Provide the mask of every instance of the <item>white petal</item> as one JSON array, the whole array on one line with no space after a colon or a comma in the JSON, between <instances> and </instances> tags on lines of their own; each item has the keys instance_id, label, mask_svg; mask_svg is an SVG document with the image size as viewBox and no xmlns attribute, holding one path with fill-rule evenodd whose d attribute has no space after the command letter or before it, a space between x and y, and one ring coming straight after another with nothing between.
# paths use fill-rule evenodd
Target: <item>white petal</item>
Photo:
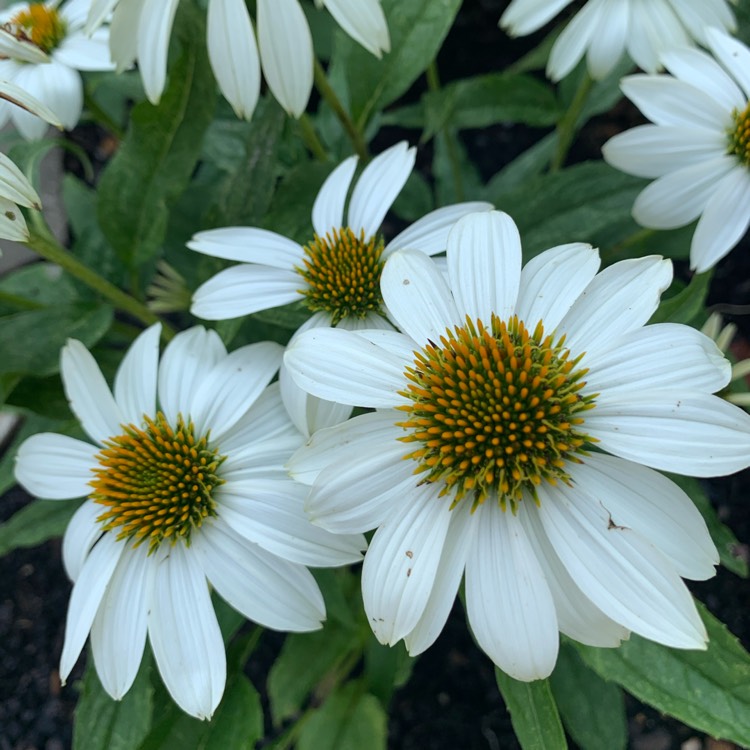
<instances>
[{"instance_id":1,"label":"white petal","mask_svg":"<svg viewBox=\"0 0 750 750\"><path fill-rule=\"evenodd\" d=\"M216 498L220 505L220 517L243 537L282 558L294 563L319 567L340 566L361 560L361 551L367 546L362 535L336 535L311 524L303 509L304 500L307 494L306 488L292 481L257 481L253 482L228 482L220 488Z\"/></svg>"},{"instance_id":2,"label":"white petal","mask_svg":"<svg viewBox=\"0 0 750 750\"><path fill-rule=\"evenodd\" d=\"M51 433L39 433L27 438L20 446L16 457L15 476L18 482L31 494L44 499L67 499L87 496L91 490L89 483L94 477L92 471L97 465L96 456L98 448L88 443L63 435Z\"/></svg>"},{"instance_id":3,"label":"white petal","mask_svg":"<svg viewBox=\"0 0 750 750\"><path fill-rule=\"evenodd\" d=\"M305 282L296 271L280 269L257 264L242 264L221 271L199 287L194 293L191 310L194 315L209 320L220 320L238 317L263 310L281 306L297 300L302 296L299 290L305 286Z\"/></svg>"},{"instance_id":4,"label":"white petal","mask_svg":"<svg viewBox=\"0 0 750 750\"><path fill-rule=\"evenodd\" d=\"M460 219L449 233L447 254L449 282L459 311L475 320L479 319L488 327L493 313L503 320L507 320L513 313L518 294L521 271L521 241L517 228L510 216L497 210L468 215Z\"/></svg>"},{"instance_id":5,"label":"white petal","mask_svg":"<svg viewBox=\"0 0 750 750\"><path fill-rule=\"evenodd\" d=\"M61 352L61 374L65 392L72 410L78 418L83 428L92 439L100 444L106 439L121 434L124 418L94 358L80 341L69 339Z\"/></svg>"},{"instance_id":6,"label":"white petal","mask_svg":"<svg viewBox=\"0 0 750 750\"><path fill-rule=\"evenodd\" d=\"M148 100L157 105L165 86L169 41L175 14L179 0L146 0L141 11L138 28L137 48L139 68Z\"/></svg>"},{"instance_id":7,"label":"white petal","mask_svg":"<svg viewBox=\"0 0 750 750\"><path fill-rule=\"evenodd\" d=\"M719 557L702 516L685 492L672 481L655 471L631 462L601 454L590 454L575 471L575 485L592 497L601 498L601 504L610 515L614 524L631 528L667 556L680 576L694 580L705 580L715 575L714 566L719 564Z\"/></svg>"},{"instance_id":8,"label":"white petal","mask_svg":"<svg viewBox=\"0 0 750 750\"><path fill-rule=\"evenodd\" d=\"M91 4L86 22L85 32L89 34L93 33L106 19L119 0L91 0Z\"/></svg>"},{"instance_id":9,"label":"white petal","mask_svg":"<svg viewBox=\"0 0 750 750\"><path fill-rule=\"evenodd\" d=\"M313 77L313 48L311 34L304 14L297 0L258 0L256 20L262 69L269 87L277 100L288 113L298 118L305 109L312 89Z\"/></svg>"},{"instance_id":10,"label":"white petal","mask_svg":"<svg viewBox=\"0 0 750 750\"><path fill-rule=\"evenodd\" d=\"M546 532L556 552L578 586L605 614L634 632L659 643L677 648L705 648L706 634L691 597L684 584L665 557L635 532L611 525L609 515L597 499L589 497L579 489L561 483L553 489L543 485L538 488L540 503L539 513Z\"/></svg>"},{"instance_id":11,"label":"white petal","mask_svg":"<svg viewBox=\"0 0 750 750\"><path fill-rule=\"evenodd\" d=\"M210 430L212 442L220 442L222 435L233 426L259 396L276 373L280 365L283 348L274 342L260 342L242 347L222 358L206 375L191 400L190 413L195 425L195 434L203 434Z\"/></svg>"},{"instance_id":12,"label":"white petal","mask_svg":"<svg viewBox=\"0 0 750 750\"><path fill-rule=\"evenodd\" d=\"M7 239L13 241L25 242L29 237L28 228L23 214L16 204L4 198L0 197L0 238Z\"/></svg>"},{"instance_id":13,"label":"white petal","mask_svg":"<svg viewBox=\"0 0 750 750\"><path fill-rule=\"evenodd\" d=\"M52 111L49 107L18 85L10 81L4 80L0 82L0 98L6 101L23 108L58 128L62 128L62 123L57 114Z\"/></svg>"},{"instance_id":14,"label":"white petal","mask_svg":"<svg viewBox=\"0 0 750 750\"><path fill-rule=\"evenodd\" d=\"M156 412L156 390L159 353L159 341L162 325L158 323L153 325L138 336L129 349L118 369L114 385L114 396L126 423L141 425L144 415L153 416Z\"/></svg>"},{"instance_id":15,"label":"white petal","mask_svg":"<svg viewBox=\"0 0 750 750\"><path fill-rule=\"evenodd\" d=\"M249 263L256 263L284 270L291 270L302 262L303 248L297 243L275 232L255 227L228 227L198 232L186 245L191 249L215 257Z\"/></svg>"},{"instance_id":16,"label":"white petal","mask_svg":"<svg viewBox=\"0 0 750 750\"><path fill-rule=\"evenodd\" d=\"M524 267L521 273L520 288L516 308L519 319L525 322L527 328L532 330L540 320L548 333L554 331L560 322L597 273L600 265L599 251L584 243L572 243L552 248L532 258Z\"/></svg>"},{"instance_id":17,"label":"white petal","mask_svg":"<svg viewBox=\"0 0 750 750\"><path fill-rule=\"evenodd\" d=\"M707 270L727 254L745 234L750 223L750 178L746 166L738 165L716 185L696 228L691 245L691 267L700 273Z\"/></svg>"},{"instance_id":18,"label":"white petal","mask_svg":"<svg viewBox=\"0 0 750 750\"><path fill-rule=\"evenodd\" d=\"M600 447L623 458L663 470L699 477L720 476L736 472L750 465L750 415L718 397L694 391L677 391L673 389L668 391L625 391L613 395L603 394L598 397L595 408L585 419L586 432L599 440Z\"/></svg>"},{"instance_id":19,"label":"white petal","mask_svg":"<svg viewBox=\"0 0 750 750\"><path fill-rule=\"evenodd\" d=\"M53 52L53 58L69 68L81 71L102 71L113 70L115 66L111 58L109 47L109 32L105 29L100 29L91 37L87 37L81 32L69 34Z\"/></svg>"},{"instance_id":20,"label":"white petal","mask_svg":"<svg viewBox=\"0 0 750 750\"><path fill-rule=\"evenodd\" d=\"M110 26L110 47L112 59L116 64L116 69L119 74L131 67L138 56L139 26L143 8L149 0L130 0L126 2L119 2L115 8Z\"/></svg>"},{"instance_id":21,"label":"white petal","mask_svg":"<svg viewBox=\"0 0 750 750\"><path fill-rule=\"evenodd\" d=\"M41 199L27 178L9 157L0 152L0 196L11 202L41 210Z\"/></svg>"},{"instance_id":22,"label":"white petal","mask_svg":"<svg viewBox=\"0 0 750 750\"><path fill-rule=\"evenodd\" d=\"M557 334L567 334L566 346L575 352L586 351L590 353L608 344L614 336L624 334L645 324L659 305L661 293L670 285L672 278L672 263L657 256L649 256L643 258L621 261L606 268L592 280L557 327Z\"/></svg>"},{"instance_id":23,"label":"white petal","mask_svg":"<svg viewBox=\"0 0 750 750\"><path fill-rule=\"evenodd\" d=\"M450 501L445 498L437 498L437 489L432 485L414 489L402 498L402 509L377 530L368 549L362 571L362 592L367 619L377 639L382 643L392 645L412 631L422 615L430 597L451 517Z\"/></svg>"},{"instance_id":24,"label":"white petal","mask_svg":"<svg viewBox=\"0 0 750 750\"><path fill-rule=\"evenodd\" d=\"M492 204L481 202L465 202L439 208L428 213L393 238L385 248L384 257L399 249L411 249L420 251L428 255L433 255L446 251L449 232L456 222L465 215L472 213L492 210Z\"/></svg>"},{"instance_id":25,"label":"white petal","mask_svg":"<svg viewBox=\"0 0 750 750\"><path fill-rule=\"evenodd\" d=\"M470 511L470 503L464 501L451 511L451 519L430 595L422 615L414 628L404 639L410 655L415 656L423 652L436 640L443 628L452 608L464 570L471 543L474 539L474 530L472 524L475 520Z\"/></svg>"},{"instance_id":26,"label":"white petal","mask_svg":"<svg viewBox=\"0 0 750 750\"><path fill-rule=\"evenodd\" d=\"M423 347L430 341L438 343L447 330L464 323L463 311L458 310L443 275L432 259L421 252L412 250L401 250L388 257L381 278L381 292L391 317L402 331Z\"/></svg>"},{"instance_id":27,"label":"white petal","mask_svg":"<svg viewBox=\"0 0 750 750\"><path fill-rule=\"evenodd\" d=\"M196 326L176 335L166 348L160 364L158 376L158 395L161 409L170 424L175 424L180 412L186 420L189 416L189 410L195 392L216 363L228 354L216 331L209 331L200 326Z\"/></svg>"},{"instance_id":28,"label":"white petal","mask_svg":"<svg viewBox=\"0 0 750 750\"><path fill-rule=\"evenodd\" d=\"M572 0L513 0L502 15L499 23L501 27L507 29L512 36L524 36L542 27L560 11L572 2Z\"/></svg>"},{"instance_id":29,"label":"white petal","mask_svg":"<svg viewBox=\"0 0 750 750\"><path fill-rule=\"evenodd\" d=\"M148 616L148 628L151 644L162 679L174 701L187 713L200 719L210 719L224 692L226 677L226 660L222 638L210 598L208 585L194 555L180 542L168 549L155 566L153 595Z\"/></svg>"},{"instance_id":30,"label":"white petal","mask_svg":"<svg viewBox=\"0 0 750 750\"><path fill-rule=\"evenodd\" d=\"M590 43L595 32L598 13L596 3L588 3L574 16L555 41L550 52L547 68L547 73L551 80L558 81L565 77L576 65L583 56Z\"/></svg>"},{"instance_id":31,"label":"white petal","mask_svg":"<svg viewBox=\"0 0 750 750\"><path fill-rule=\"evenodd\" d=\"M116 700L120 700L130 688L137 674L145 645L147 630L147 614L152 596L152 564L155 560L149 559L147 543L135 549L129 549L120 559L101 602L91 629L91 643L98 676L107 693Z\"/></svg>"},{"instance_id":32,"label":"white petal","mask_svg":"<svg viewBox=\"0 0 750 750\"><path fill-rule=\"evenodd\" d=\"M541 523L538 511L531 498L527 496L519 506L518 515L547 581L554 601L559 629L566 635L584 644L599 647L616 647L629 636L629 631L609 618L586 597L570 576L552 547Z\"/></svg>"},{"instance_id":33,"label":"white petal","mask_svg":"<svg viewBox=\"0 0 750 750\"><path fill-rule=\"evenodd\" d=\"M347 225L358 235L363 231L365 238L370 238L377 233L387 212L405 184L413 168L416 157L416 151L414 147L409 148L405 141L401 141L375 157L366 167L356 183L350 202Z\"/></svg>"},{"instance_id":34,"label":"white petal","mask_svg":"<svg viewBox=\"0 0 750 750\"><path fill-rule=\"evenodd\" d=\"M252 116L260 94L260 62L251 19L244 0L210 0L208 5L207 32L208 51L210 63L221 92L229 102L238 117L248 119Z\"/></svg>"},{"instance_id":35,"label":"white petal","mask_svg":"<svg viewBox=\"0 0 750 750\"><path fill-rule=\"evenodd\" d=\"M404 398L397 394L405 385L404 369L407 363L400 357L389 352L355 333L341 329L326 329L322 328L306 331L291 343L284 356L285 365L298 385L317 397L353 406L378 407L390 407L402 402Z\"/></svg>"},{"instance_id":36,"label":"white petal","mask_svg":"<svg viewBox=\"0 0 750 750\"><path fill-rule=\"evenodd\" d=\"M630 9L627 4L616 0L603 0L600 4L601 10L588 48L587 59L588 68L593 78L599 80L610 74L624 52L627 39L630 33L629 24Z\"/></svg>"},{"instance_id":37,"label":"white petal","mask_svg":"<svg viewBox=\"0 0 750 750\"><path fill-rule=\"evenodd\" d=\"M3 58L8 58L22 62L33 64L45 64L49 62L49 56L39 47L30 41L17 39L15 35L6 29L0 29L0 53Z\"/></svg>"},{"instance_id":38,"label":"white petal","mask_svg":"<svg viewBox=\"0 0 750 750\"><path fill-rule=\"evenodd\" d=\"M351 181L357 166L358 157L352 155L340 163L328 176L321 187L316 197L312 211L312 222L316 235L323 237L334 229L340 229L344 226L343 219L344 206Z\"/></svg>"},{"instance_id":39,"label":"white petal","mask_svg":"<svg viewBox=\"0 0 750 750\"><path fill-rule=\"evenodd\" d=\"M382 53L390 51L390 41L387 22L380 4L380 0L324 0L325 5L338 23L346 33L379 59Z\"/></svg>"},{"instance_id":40,"label":"white petal","mask_svg":"<svg viewBox=\"0 0 750 750\"><path fill-rule=\"evenodd\" d=\"M103 535L102 526L96 519L106 510L103 506L87 499L77 510L68 524L63 537L62 548L62 557L65 570L69 578L73 581L77 580L94 543Z\"/></svg>"},{"instance_id":41,"label":"white petal","mask_svg":"<svg viewBox=\"0 0 750 750\"><path fill-rule=\"evenodd\" d=\"M95 616L119 559L126 547L124 543L116 541L115 534L105 533L94 546L85 562L72 590L67 613L65 639L60 662L60 677L64 684L80 654L90 630Z\"/></svg>"},{"instance_id":42,"label":"white petal","mask_svg":"<svg viewBox=\"0 0 750 750\"><path fill-rule=\"evenodd\" d=\"M711 339L689 326L671 323L663 323L640 328L622 336L613 338L608 347L585 358L585 365L589 370L586 376L587 392L606 392L608 396L616 391L677 388L710 392L715 392L728 385L731 375L731 365Z\"/></svg>"},{"instance_id":43,"label":"white petal","mask_svg":"<svg viewBox=\"0 0 750 750\"><path fill-rule=\"evenodd\" d=\"M750 100L750 50L741 42L718 28L707 28L706 35L709 47L719 61L732 75L742 88L746 98Z\"/></svg>"},{"instance_id":44,"label":"white petal","mask_svg":"<svg viewBox=\"0 0 750 750\"><path fill-rule=\"evenodd\" d=\"M552 672L557 656L559 640L555 608L550 589L519 519L511 513L503 512L491 498L474 513L475 536L466 562L466 604L470 625L479 645L501 669L515 679L526 681L545 678Z\"/></svg>"},{"instance_id":45,"label":"white petal","mask_svg":"<svg viewBox=\"0 0 750 750\"><path fill-rule=\"evenodd\" d=\"M251 620L274 630L300 632L318 629L325 616L325 607L322 596L314 579L305 567L288 562L243 539L225 524L218 521L195 535L192 547L212 585L229 604Z\"/></svg>"}]
</instances>

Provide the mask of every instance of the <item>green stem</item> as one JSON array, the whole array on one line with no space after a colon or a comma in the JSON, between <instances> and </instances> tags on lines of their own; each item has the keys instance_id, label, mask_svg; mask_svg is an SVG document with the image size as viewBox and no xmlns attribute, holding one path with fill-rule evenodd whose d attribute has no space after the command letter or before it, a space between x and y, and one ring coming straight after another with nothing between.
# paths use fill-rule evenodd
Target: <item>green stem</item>
<instances>
[{"instance_id":1,"label":"green stem","mask_svg":"<svg viewBox=\"0 0 750 750\"><path fill-rule=\"evenodd\" d=\"M308 148L319 161L324 162L328 161L328 154L319 137L307 113L303 113L298 121L303 139Z\"/></svg>"},{"instance_id":2,"label":"green stem","mask_svg":"<svg viewBox=\"0 0 750 750\"><path fill-rule=\"evenodd\" d=\"M17 295L0 290L0 303L4 303L24 310L33 310L44 309L44 305Z\"/></svg>"},{"instance_id":3,"label":"green stem","mask_svg":"<svg viewBox=\"0 0 750 750\"><path fill-rule=\"evenodd\" d=\"M47 232L43 233L33 229L25 244L42 257L60 266L73 276L107 299L117 308L131 315L147 325L158 322L162 322L162 336L167 340L171 340L176 332L170 325L164 322L144 305L133 297L124 292L79 261L64 248Z\"/></svg>"},{"instance_id":4,"label":"green stem","mask_svg":"<svg viewBox=\"0 0 750 750\"><path fill-rule=\"evenodd\" d=\"M459 155L454 138L454 134L446 127L441 129L445 142L447 154L453 179L456 201L460 202L463 201L465 196ZM433 92L439 91L441 86L436 61L432 60L426 71L426 76L428 89Z\"/></svg>"},{"instance_id":5,"label":"green stem","mask_svg":"<svg viewBox=\"0 0 750 750\"><path fill-rule=\"evenodd\" d=\"M319 61L315 58L314 67L314 79L316 87L321 96L332 109L341 123L357 154L364 162L369 159L367 146L362 134L356 126L328 81L325 71Z\"/></svg>"},{"instance_id":6,"label":"green stem","mask_svg":"<svg viewBox=\"0 0 750 750\"><path fill-rule=\"evenodd\" d=\"M556 151L550 166L552 172L558 171L563 165L566 159L577 130L579 118L583 110L594 82L588 73L588 71L584 71L583 76L569 107L557 125L558 142Z\"/></svg>"},{"instance_id":7,"label":"green stem","mask_svg":"<svg viewBox=\"0 0 750 750\"><path fill-rule=\"evenodd\" d=\"M121 126L114 121L98 103L88 91L84 91L84 103L86 108L89 112L94 120L103 127L111 132L118 140L122 140L125 136L125 132Z\"/></svg>"}]
</instances>

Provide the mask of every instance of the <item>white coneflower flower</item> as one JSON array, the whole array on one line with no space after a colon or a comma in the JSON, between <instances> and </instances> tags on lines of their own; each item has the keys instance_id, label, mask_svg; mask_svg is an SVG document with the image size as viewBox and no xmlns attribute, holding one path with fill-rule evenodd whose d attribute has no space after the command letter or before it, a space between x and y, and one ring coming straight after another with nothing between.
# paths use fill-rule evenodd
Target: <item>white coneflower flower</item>
<instances>
[{"instance_id":1,"label":"white coneflower flower","mask_svg":"<svg viewBox=\"0 0 750 750\"><path fill-rule=\"evenodd\" d=\"M674 324L646 325L672 276L670 263L657 257L623 261L598 272L599 254L587 244L562 245L538 255L521 270L521 241L512 219L496 211L462 217L448 236L447 279L434 262L422 253L398 251L389 258L382 276L383 299L402 332L320 329L303 333L284 355L291 376L316 396L377 410L315 435L289 462L292 475L313 486L306 507L315 524L340 534L377 528L363 563L362 592L368 620L380 642L392 644L403 638L412 655L425 650L441 632L465 572L467 617L478 642L498 666L516 679L531 680L550 675L557 656L559 631L590 645L614 646L631 631L676 648L704 648L706 633L682 578L704 579L713 575L718 556L702 518L683 491L652 468L703 476L730 473L750 464L750 416L712 394L727 383L730 367L712 342L693 328Z\"/></svg>"},{"instance_id":2,"label":"white coneflower flower","mask_svg":"<svg viewBox=\"0 0 750 750\"><path fill-rule=\"evenodd\" d=\"M628 173L656 179L639 194L633 208L633 216L641 225L655 229L671 229L686 225L699 218L690 249L690 267L700 272L706 271L729 252L745 233L750 221L750 51L744 44L716 29L708 29L708 44L716 59L704 52L691 49L674 50L663 55L664 64L672 75L630 76L622 80L622 90L654 124L639 126L612 138L602 148L607 162Z\"/></svg>"},{"instance_id":3,"label":"white coneflower flower","mask_svg":"<svg viewBox=\"0 0 750 750\"><path fill-rule=\"evenodd\" d=\"M25 3L15 4L0 14L0 55L7 59L0 60L0 78L13 82L48 107L56 116L65 128L70 129L77 125L83 106L83 85L79 71L101 71L113 69L108 48L109 32L107 28L99 28L91 38L84 34L83 27L89 7L89 0L70 0L61 6L55 0L47 3ZM0 103L0 127L10 119L25 139L34 140L42 138L48 126L46 122L30 112L13 106L4 101Z\"/></svg>"},{"instance_id":4,"label":"white coneflower flower","mask_svg":"<svg viewBox=\"0 0 750 750\"><path fill-rule=\"evenodd\" d=\"M251 19L244 0L209 0L207 34L209 58L220 89L239 117L251 118L259 96L261 67L271 92L286 111L298 118L306 107L313 86L313 44L306 18L298 0L257 0L257 44ZM111 41L112 54L120 69L128 68L137 58L148 99L154 103L158 102L165 86L168 46L174 17L179 0L93 0L87 27L93 30L114 7ZM345 32L377 57L390 49L388 28L379 0L316 0L317 5L325 5Z\"/></svg>"},{"instance_id":5,"label":"white coneflower flower","mask_svg":"<svg viewBox=\"0 0 750 750\"><path fill-rule=\"evenodd\" d=\"M15 477L31 494L52 500L88 496L66 529L62 549L67 572L75 582L69 606L59 674L66 680L89 634L98 675L106 691L117 700L129 690L140 664L147 633L164 683L177 704L194 717L209 718L218 704L225 685L226 663L223 642L211 602L209 584L240 613L263 625L277 630L304 631L318 629L326 611L318 586L305 566L341 565L360 559L365 540L360 536L339 537L309 524L302 509L306 489L289 479L282 465L303 439L284 411L277 385L267 386L279 366L282 348L273 343L252 344L228 354L216 333L197 327L175 336L159 362L159 325L138 336L116 374L113 395L92 356L79 341L70 340L61 354L61 374L70 405L94 444L56 434L37 434L19 447Z\"/></svg>"},{"instance_id":6,"label":"white coneflower flower","mask_svg":"<svg viewBox=\"0 0 750 750\"><path fill-rule=\"evenodd\" d=\"M700 43L705 43L705 29L710 25L732 30L735 26L735 20L727 0L587 0L563 31L553 45L547 67L548 75L554 80L559 80L569 73L586 54L589 72L596 79L603 78L612 70L625 51L639 67L649 72L658 70L660 53L676 45L685 45L694 40ZM526 35L539 29L570 4L573 0L513 0L501 18L499 24L514 36Z\"/></svg>"},{"instance_id":7,"label":"white coneflower flower","mask_svg":"<svg viewBox=\"0 0 750 750\"><path fill-rule=\"evenodd\" d=\"M380 276L387 257L398 248L410 247L431 255L445 251L448 230L459 217L474 211L491 208L490 204L475 202L458 204L435 210L413 224L386 244L380 232L383 219L405 183L414 165L416 150L400 142L379 155L365 168L354 187L345 220L344 207L357 163L357 157L349 157L330 174L319 191L312 209L311 241L304 246L272 231L249 227L231 227L200 232L187 244L190 248L208 255L243 262L220 272L199 287L194 294L191 311L199 317L212 320L233 318L298 301L303 301L312 315L302 329L326 326L340 326L346 328L392 328L385 315L380 288ZM305 424L312 431L326 423L308 413L310 409L319 408L289 382L283 369L281 379L285 402L298 427L306 432ZM348 411L336 413L343 419Z\"/></svg>"}]
</instances>

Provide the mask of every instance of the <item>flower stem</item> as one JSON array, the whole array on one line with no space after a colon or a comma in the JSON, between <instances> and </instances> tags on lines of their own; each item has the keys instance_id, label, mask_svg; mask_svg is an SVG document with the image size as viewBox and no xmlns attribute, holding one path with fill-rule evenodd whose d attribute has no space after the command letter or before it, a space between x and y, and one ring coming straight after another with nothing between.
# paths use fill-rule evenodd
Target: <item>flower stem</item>
<instances>
[{"instance_id":1,"label":"flower stem","mask_svg":"<svg viewBox=\"0 0 750 750\"><path fill-rule=\"evenodd\" d=\"M319 137L307 113L303 113L298 120L303 140L308 148L319 161L324 162L328 161L328 154Z\"/></svg>"},{"instance_id":2,"label":"flower stem","mask_svg":"<svg viewBox=\"0 0 750 750\"><path fill-rule=\"evenodd\" d=\"M98 103L88 91L84 91L84 103L86 108L96 123L108 130L120 141L124 138L125 132L121 126L114 121Z\"/></svg>"},{"instance_id":3,"label":"flower stem","mask_svg":"<svg viewBox=\"0 0 750 750\"><path fill-rule=\"evenodd\" d=\"M552 172L560 171L566 159L577 130L578 121L586 103L593 84L593 81L588 72L584 71L583 75L572 101L557 126L558 142L556 151L550 166Z\"/></svg>"},{"instance_id":4,"label":"flower stem","mask_svg":"<svg viewBox=\"0 0 750 750\"><path fill-rule=\"evenodd\" d=\"M32 229L26 245L42 257L60 266L70 274L107 299L117 308L131 315L147 325L158 322L162 322L162 336L167 340L172 339L176 332L170 325L163 321L138 300L118 288L78 260L64 248L47 232L41 232L37 229Z\"/></svg>"},{"instance_id":5,"label":"flower stem","mask_svg":"<svg viewBox=\"0 0 750 750\"><path fill-rule=\"evenodd\" d=\"M364 161L369 159L367 147L362 134L358 129L328 81L326 74L319 61L315 58L314 65L314 79L316 87L321 96L332 109L341 123L349 138L358 156Z\"/></svg>"}]
</instances>

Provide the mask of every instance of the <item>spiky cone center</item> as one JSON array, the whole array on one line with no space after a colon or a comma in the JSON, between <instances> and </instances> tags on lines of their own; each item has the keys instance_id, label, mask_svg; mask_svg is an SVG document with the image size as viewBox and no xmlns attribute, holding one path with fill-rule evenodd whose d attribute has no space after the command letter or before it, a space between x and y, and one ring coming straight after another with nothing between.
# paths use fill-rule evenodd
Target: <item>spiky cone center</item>
<instances>
[{"instance_id":1,"label":"spiky cone center","mask_svg":"<svg viewBox=\"0 0 750 750\"><path fill-rule=\"evenodd\" d=\"M144 415L144 428L130 424L123 426L123 434L104 441L104 447L96 456L100 466L94 469L95 478L89 483L93 490L89 497L107 509L97 518L105 531L116 531L118 539L132 539L135 546L148 542L150 554L167 540L174 545L179 539L189 545L193 531L201 526L206 519L217 515L213 493L223 482L219 475L219 468L225 458L209 445L209 434L196 438L193 424L179 415L174 428L170 424L160 411L154 419Z\"/></svg>"},{"instance_id":2,"label":"spiky cone center","mask_svg":"<svg viewBox=\"0 0 750 750\"><path fill-rule=\"evenodd\" d=\"M20 11L4 24L3 28L19 40L33 43L45 53L49 53L59 46L66 34L66 23L57 10L40 3L35 3Z\"/></svg>"},{"instance_id":3,"label":"spiky cone center","mask_svg":"<svg viewBox=\"0 0 750 750\"><path fill-rule=\"evenodd\" d=\"M746 167L750 166L750 102L743 111L735 110L733 113L733 126L729 131L729 153L735 154Z\"/></svg>"},{"instance_id":4,"label":"spiky cone center","mask_svg":"<svg viewBox=\"0 0 750 750\"><path fill-rule=\"evenodd\" d=\"M364 318L369 313L382 311L382 297L380 289L380 279L384 265L383 255L384 241L376 235L366 239L362 231L358 237L350 228L334 229L323 237L315 235L313 240L304 247L303 266L295 268L306 282L305 288L298 290L304 295L308 309L313 312L323 311L331 314L333 326L346 318Z\"/></svg>"},{"instance_id":5,"label":"spiky cone center","mask_svg":"<svg viewBox=\"0 0 750 750\"><path fill-rule=\"evenodd\" d=\"M595 441L581 430L584 412L593 407L596 394L584 395L586 369L578 367L583 354L573 359L561 339L555 341L552 335L545 335L541 321L531 333L515 316L506 322L493 315L489 327L467 316L465 325L446 330L439 343L431 342L414 356L414 365L406 368L407 388L400 393L412 403L398 407L409 416L398 425L409 431L401 440L417 445L403 458L417 462L415 473L424 475L422 482L443 483L441 496L452 495L451 509L467 495L472 499L472 510L492 496L504 511L509 504L514 513L526 490L537 501L536 487L543 483L571 482L567 467Z\"/></svg>"}]
</instances>

